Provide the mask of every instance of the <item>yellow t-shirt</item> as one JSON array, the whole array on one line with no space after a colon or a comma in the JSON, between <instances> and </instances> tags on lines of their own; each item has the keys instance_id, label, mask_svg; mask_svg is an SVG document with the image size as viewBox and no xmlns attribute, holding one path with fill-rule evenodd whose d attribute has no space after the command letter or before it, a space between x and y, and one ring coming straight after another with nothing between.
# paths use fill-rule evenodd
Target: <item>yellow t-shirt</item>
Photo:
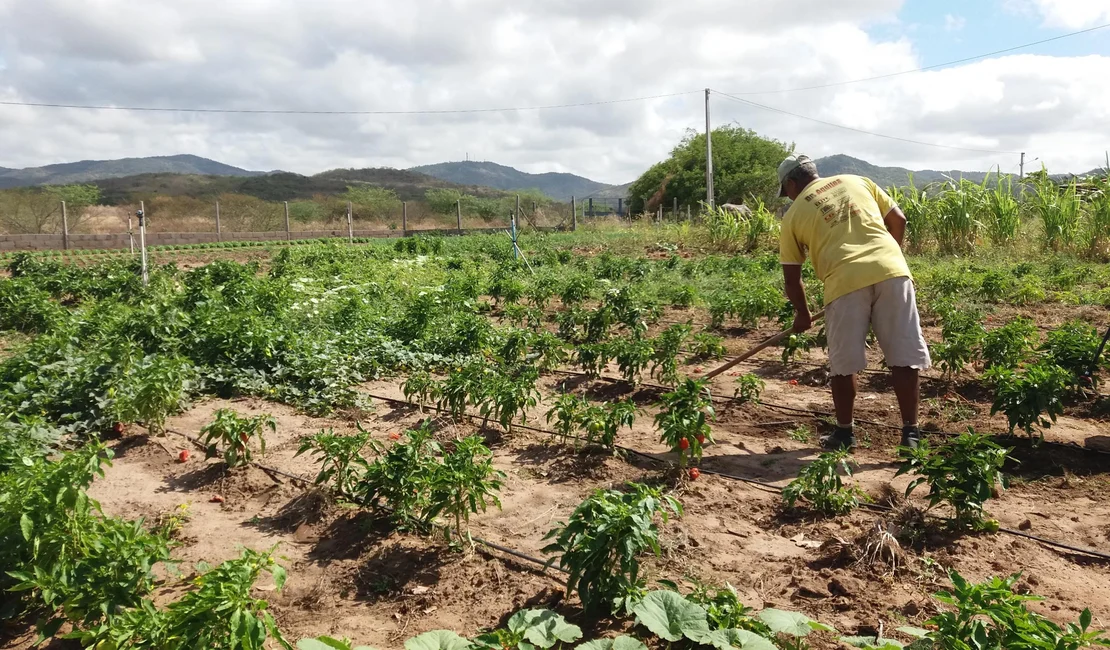
<instances>
[{"instance_id":1,"label":"yellow t-shirt","mask_svg":"<svg viewBox=\"0 0 1110 650\"><path fill-rule=\"evenodd\" d=\"M826 305L844 295L891 278L912 276L897 242L886 228L884 217L895 205L892 199L870 179L853 175L840 175L817 180L807 185L785 214L782 223L780 245L780 259L783 265L804 264L807 248L817 275L824 284L824 300Z\"/></svg>"}]
</instances>

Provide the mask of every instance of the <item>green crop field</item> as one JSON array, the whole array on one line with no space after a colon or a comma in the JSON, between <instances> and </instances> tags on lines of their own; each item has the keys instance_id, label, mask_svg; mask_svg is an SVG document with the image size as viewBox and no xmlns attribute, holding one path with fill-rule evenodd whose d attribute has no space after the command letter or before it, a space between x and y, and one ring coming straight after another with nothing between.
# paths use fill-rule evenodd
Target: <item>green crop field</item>
<instances>
[{"instance_id":1,"label":"green crop field","mask_svg":"<svg viewBox=\"0 0 1110 650\"><path fill-rule=\"evenodd\" d=\"M1008 186L960 183L898 193L910 222L908 249L935 366L922 378L924 446L912 454L896 450L900 423L877 346L861 385L857 411L860 446L851 454L820 454L815 438L830 429L823 331L797 336L709 381L706 373L792 323L776 251L777 219L761 206L750 218L710 212L701 223L596 225L571 233L523 233L520 260L504 234L282 245L185 247L153 251L149 286L143 284L129 254L8 255L0 287L0 566L4 647L27 647L41 635L95 648L348 648L360 644L421 650L477 648L838 648L1079 648L1110 641L1093 630L1110 627L1110 425L1101 380L1110 364L1095 355L1110 318L1106 183L1058 185L1044 177L1019 201ZM821 301L821 288L807 265L804 275L812 301Z\"/></svg>"}]
</instances>

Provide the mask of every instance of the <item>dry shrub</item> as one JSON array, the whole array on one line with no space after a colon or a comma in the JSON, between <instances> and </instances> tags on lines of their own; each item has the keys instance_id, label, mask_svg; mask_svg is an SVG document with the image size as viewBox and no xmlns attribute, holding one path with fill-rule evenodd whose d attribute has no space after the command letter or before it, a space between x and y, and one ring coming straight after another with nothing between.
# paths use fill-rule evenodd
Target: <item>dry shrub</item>
<instances>
[{"instance_id":1,"label":"dry shrub","mask_svg":"<svg viewBox=\"0 0 1110 650\"><path fill-rule=\"evenodd\" d=\"M884 575L894 575L907 567L905 554L895 535L883 519L877 519L871 527L863 534L851 541L838 537L834 537L824 543L821 548L826 562L837 565L850 565L863 568Z\"/></svg>"}]
</instances>

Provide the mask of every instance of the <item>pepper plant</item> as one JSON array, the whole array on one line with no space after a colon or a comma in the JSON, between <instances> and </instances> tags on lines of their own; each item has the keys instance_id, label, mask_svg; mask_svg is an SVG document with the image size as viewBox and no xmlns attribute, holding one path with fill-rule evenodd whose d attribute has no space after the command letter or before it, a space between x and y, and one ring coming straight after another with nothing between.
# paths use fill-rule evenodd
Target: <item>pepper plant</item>
<instances>
[{"instance_id":1,"label":"pepper plant","mask_svg":"<svg viewBox=\"0 0 1110 650\"><path fill-rule=\"evenodd\" d=\"M608 449L614 449L617 434L621 427L631 428L640 410L630 398L609 403L604 407L593 405L587 408L582 417L582 427L589 443L599 445Z\"/></svg>"},{"instance_id":2,"label":"pepper plant","mask_svg":"<svg viewBox=\"0 0 1110 650\"><path fill-rule=\"evenodd\" d=\"M479 411L483 418L492 418L499 422L511 434L513 421L519 417L522 422L526 422L528 410L537 405L541 396L540 391L535 387L539 376L537 370L532 367L521 366L515 368L505 369L492 374L485 390L485 394L479 403Z\"/></svg>"},{"instance_id":3,"label":"pepper plant","mask_svg":"<svg viewBox=\"0 0 1110 650\"><path fill-rule=\"evenodd\" d=\"M561 436L564 445L575 434L582 425L586 414L590 406L588 400L573 394L564 392L557 397L553 405L546 413L546 420L549 425L554 422L554 431ZM574 448L578 448L578 440L576 439Z\"/></svg>"},{"instance_id":4,"label":"pepper plant","mask_svg":"<svg viewBox=\"0 0 1110 650\"><path fill-rule=\"evenodd\" d=\"M992 496L996 485L1008 486L1008 480L1001 471L1011 450L1000 447L987 437L970 431L935 447L922 440L917 448L901 448L900 453L904 454L905 460L895 476L911 473L918 475L905 490L907 498L919 485L927 483L929 487L928 500L930 509L944 503L953 509L955 516L950 522L951 527L958 530L994 531L998 529L998 521L984 519L984 503Z\"/></svg>"},{"instance_id":5,"label":"pepper plant","mask_svg":"<svg viewBox=\"0 0 1110 650\"><path fill-rule=\"evenodd\" d=\"M394 444L387 450L371 440L370 444L379 456L371 462L354 488L355 497L365 506L376 508L387 506L394 522L403 525L407 524L410 518L420 520L427 503L427 484L436 468L436 454L441 453L441 447L433 438L433 432L429 423L425 422L420 427L406 432L406 440Z\"/></svg>"},{"instance_id":6,"label":"pepper plant","mask_svg":"<svg viewBox=\"0 0 1110 650\"><path fill-rule=\"evenodd\" d=\"M743 403L758 403L766 384L760 377L751 373L747 373L738 377L736 381L737 387L734 392L734 398Z\"/></svg>"},{"instance_id":7,"label":"pepper plant","mask_svg":"<svg viewBox=\"0 0 1110 650\"><path fill-rule=\"evenodd\" d=\"M568 571L567 593L577 593L585 610L594 616L627 611L645 594L646 580L641 576L639 556L646 552L661 553L656 516L667 522L670 513L682 515L682 507L677 500L658 489L641 484L629 483L625 492L614 490L597 490L577 507L567 522L560 523L545 536L544 540L554 540L542 550L555 556L549 561Z\"/></svg>"},{"instance_id":8,"label":"pepper plant","mask_svg":"<svg viewBox=\"0 0 1110 650\"><path fill-rule=\"evenodd\" d=\"M713 441L708 420L715 417L715 412L706 380L686 379L677 386L674 391L661 396L660 411L655 417L655 425L660 434L662 442L670 446L671 450L679 455L679 466L684 469L691 460L697 461L701 459L704 443Z\"/></svg>"},{"instance_id":9,"label":"pepper plant","mask_svg":"<svg viewBox=\"0 0 1110 650\"><path fill-rule=\"evenodd\" d=\"M498 495L506 474L494 468L492 462L493 456L480 436L470 436L455 442L453 450L443 456L442 462L436 465L429 475L427 486L427 508L423 516L429 522L442 515L454 522L455 537L460 543L464 540L472 545L469 528L469 515L485 511L490 503L500 509L501 505ZM446 540L451 541L450 528L445 532Z\"/></svg>"},{"instance_id":10,"label":"pepper plant","mask_svg":"<svg viewBox=\"0 0 1110 650\"><path fill-rule=\"evenodd\" d=\"M799 500L805 500L816 511L826 515L838 515L847 513L860 505L861 501L867 501L867 496L857 485L845 486L842 474L851 480L853 462L847 449L820 454L814 461L802 468L797 478L790 482L782 491L783 500L788 508L794 508Z\"/></svg>"},{"instance_id":11,"label":"pepper plant","mask_svg":"<svg viewBox=\"0 0 1110 650\"><path fill-rule=\"evenodd\" d=\"M276 431L276 421L272 416L265 414L249 417L241 417L233 409L218 409L213 421L201 429L201 438L206 447L206 458L212 458L219 455L219 444L223 445L223 458L228 467L237 467L250 464L252 460L249 444L252 438L257 438L261 453L265 454L265 439L262 431L267 428L272 432Z\"/></svg>"},{"instance_id":12,"label":"pepper plant","mask_svg":"<svg viewBox=\"0 0 1110 650\"><path fill-rule=\"evenodd\" d=\"M1046 361L1042 361L1018 371L999 366L991 369L986 376L994 384L995 394L991 415L1001 412L1006 414L1011 434L1019 427L1029 435L1033 435L1035 425L1045 429L1050 427L1063 412L1063 402L1074 379L1069 371Z\"/></svg>"},{"instance_id":13,"label":"pepper plant","mask_svg":"<svg viewBox=\"0 0 1110 650\"><path fill-rule=\"evenodd\" d=\"M303 440L295 456L299 456L307 452L317 460L321 467L313 482L317 485L329 485L344 495L352 495L356 485L369 466L368 461L360 454L369 442L370 433L363 428L360 423L356 423L358 433L351 435L336 434L333 429L323 430L312 436Z\"/></svg>"}]
</instances>

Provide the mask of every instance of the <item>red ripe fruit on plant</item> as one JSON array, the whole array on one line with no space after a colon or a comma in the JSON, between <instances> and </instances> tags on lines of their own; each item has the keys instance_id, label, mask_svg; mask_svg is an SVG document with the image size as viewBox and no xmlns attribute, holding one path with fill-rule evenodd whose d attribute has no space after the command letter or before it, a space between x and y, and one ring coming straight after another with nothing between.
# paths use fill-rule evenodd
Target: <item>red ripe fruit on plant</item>
<instances>
[{"instance_id":1,"label":"red ripe fruit on plant","mask_svg":"<svg viewBox=\"0 0 1110 650\"><path fill-rule=\"evenodd\" d=\"M241 443L245 445L246 444L247 444L249 439L248 434L244 433L241 433L239 437Z\"/></svg>"},{"instance_id":2,"label":"red ripe fruit on plant","mask_svg":"<svg viewBox=\"0 0 1110 650\"><path fill-rule=\"evenodd\" d=\"M698 479L700 476L700 470L697 468L691 468L688 473L689 479L692 481Z\"/></svg>"},{"instance_id":3,"label":"red ripe fruit on plant","mask_svg":"<svg viewBox=\"0 0 1110 650\"><path fill-rule=\"evenodd\" d=\"M184 463L188 461L190 457L190 451L187 449L179 451L178 459L180 463Z\"/></svg>"},{"instance_id":4,"label":"red ripe fruit on plant","mask_svg":"<svg viewBox=\"0 0 1110 650\"><path fill-rule=\"evenodd\" d=\"M697 438L699 444L704 444L706 439L707 438L703 435L698 435Z\"/></svg>"},{"instance_id":5,"label":"red ripe fruit on plant","mask_svg":"<svg viewBox=\"0 0 1110 650\"><path fill-rule=\"evenodd\" d=\"M117 434L122 434L124 431L124 424L120 422L115 422L112 427L113 432Z\"/></svg>"},{"instance_id":6,"label":"red ripe fruit on plant","mask_svg":"<svg viewBox=\"0 0 1110 650\"><path fill-rule=\"evenodd\" d=\"M679 445L680 449L685 450L689 448L690 447L690 443L688 439L684 438L680 440Z\"/></svg>"},{"instance_id":7,"label":"red ripe fruit on plant","mask_svg":"<svg viewBox=\"0 0 1110 650\"><path fill-rule=\"evenodd\" d=\"M788 381L791 386L798 386L799 384L798 380L796 379L792 379Z\"/></svg>"}]
</instances>

